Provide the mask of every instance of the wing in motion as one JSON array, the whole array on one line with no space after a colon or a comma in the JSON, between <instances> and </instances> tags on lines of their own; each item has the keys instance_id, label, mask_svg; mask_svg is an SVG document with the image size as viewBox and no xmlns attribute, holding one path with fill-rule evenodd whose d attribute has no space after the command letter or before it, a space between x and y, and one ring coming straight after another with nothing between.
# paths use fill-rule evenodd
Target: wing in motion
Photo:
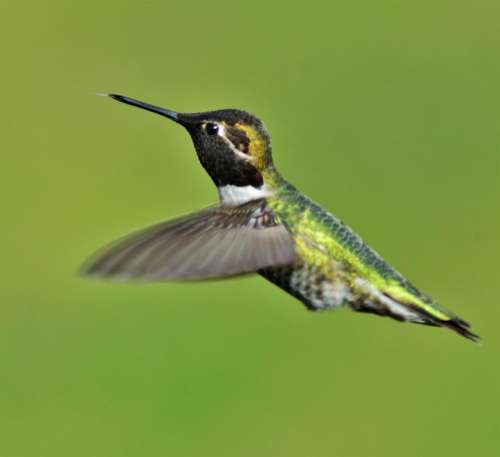
<instances>
[{"instance_id":1,"label":"wing in motion","mask_svg":"<svg viewBox=\"0 0 500 457\"><path fill-rule=\"evenodd\" d=\"M106 278L150 280L151 281L219 278L252 272L271 266L285 265L293 262L295 258L295 251L293 239L286 228L267 207L265 200L256 200L236 207L216 206L144 229L128 236L99 251L84 264L81 274Z\"/></svg>"}]
</instances>

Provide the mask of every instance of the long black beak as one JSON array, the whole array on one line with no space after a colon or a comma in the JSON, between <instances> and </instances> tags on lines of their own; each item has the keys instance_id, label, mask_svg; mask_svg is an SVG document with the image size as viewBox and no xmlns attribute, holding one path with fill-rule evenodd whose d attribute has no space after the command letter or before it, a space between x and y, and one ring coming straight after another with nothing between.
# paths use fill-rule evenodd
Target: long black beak
<instances>
[{"instance_id":1,"label":"long black beak","mask_svg":"<svg viewBox=\"0 0 500 457\"><path fill-rule=\"evenodd\" d=\"M108 96L118 101L155 113L168 118L176 122L180 122L179 116L176 112L140 101L135 99L120 95L114 94L102 94Z\"/></svg>"}]
</instances>

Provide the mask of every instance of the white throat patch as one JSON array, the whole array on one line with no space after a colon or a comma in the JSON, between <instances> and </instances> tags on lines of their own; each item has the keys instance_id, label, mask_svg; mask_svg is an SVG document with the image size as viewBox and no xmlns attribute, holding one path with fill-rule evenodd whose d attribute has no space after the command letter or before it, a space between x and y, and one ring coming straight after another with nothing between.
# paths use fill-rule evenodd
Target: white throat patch
<instances>
[{"instance_id":1,"label":"white throat patch","mask_svg":"<svg viewBox=\"0 0 500 457\"><path fill-rule=\"evenodd\" d=\"M218 187L220 201L225 204L236 205L242 204L254 200L267 197L273 194L265 185L258 188L251 186L244 186L226 185Z\"/></svg>"}]
</instances>

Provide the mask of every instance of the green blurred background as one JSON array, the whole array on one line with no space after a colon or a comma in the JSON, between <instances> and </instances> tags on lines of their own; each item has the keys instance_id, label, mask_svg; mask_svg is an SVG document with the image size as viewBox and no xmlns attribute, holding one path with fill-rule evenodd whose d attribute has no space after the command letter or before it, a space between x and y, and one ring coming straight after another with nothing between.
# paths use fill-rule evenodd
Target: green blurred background
<instances>
[{"instance_id":1,"label":"green blurred background","mask_svg":"<svg viewBox=\"0 0 500 457\"><path fill-rule=\"evenodd\" d=\"M500 456L499 215L500 187L499 135L500 77L499 2L487 1L385 1L288 3L250 2L62 2L4 2L1 7L2 73L1 125L2 267L0 338L0 455L5 457L50 456L206 456ZM248 109L264 119L273 137L275 162L292 183L341 217L418 286L469 320L485 341L477 346L449 332L344 311L322 314L307 313L299 303L258 277L212 283L137 285L100 283L79 279L74 272L88 253L131 230L212 203L217 193L199 165L186 132L164 119L93 95L110 90L181 111L198 111L229 107Z\"/></svg>"}]
</instances>

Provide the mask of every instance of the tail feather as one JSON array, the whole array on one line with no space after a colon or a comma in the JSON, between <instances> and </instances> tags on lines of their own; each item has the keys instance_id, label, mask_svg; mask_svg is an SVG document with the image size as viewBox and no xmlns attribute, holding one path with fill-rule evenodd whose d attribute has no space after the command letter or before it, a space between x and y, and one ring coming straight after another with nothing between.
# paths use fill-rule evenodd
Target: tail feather
<instances>
[{"instance_id":1,"label":"tail feather","mask_svg":"<svg viewBox=\"0 0 500 457\"><path fill-rule=\"evenodd\" d=\"M431 315L420 310L419 309L422 320L413 322L425 325L431 326L448 328L449 329L474 342L479 342L481 338L478 334L473 333L470 329L470 324L456 316L450 316L449 320L438 319Z\"/></svg>"},{"instance_id":2,"label":"tail feather","mask_svg":"<svg viewBox=\"0 0 500 457\"><path fill-rule=\"evenodd\" d=\"M480 340L480 336L470 331L470 324L467 322L458 318L459 317L453 317L451 320L447 321L440 322L441 325L450 329L454 331L468 339L474 342L478 342Z\"/></svg>"},{"instance_id":3,"label":"tail feather","mask_svg":"<svg viewBox=\"0 0 500 457\"><path fill-rule=\"evenodd\" d=\"M363 293L361 301L359 298L349 304L354 310L358 311L371 313L383 316L388 316L396 320L416 323L431 326L443 327L448 328L468 339L475 342L480 340L479 336L471 331L468 323L434 302L429 298L423 295L414 297L414 301L407 298L403 300L379 289L367 281L362 279L358 279L355 284Z\"/></svg>"},{"instance_id":4,"label":"tail feather","mask_svg":"<svg viewBox=\"0 0 500 457\"><path fill-rule=\"evenodd\" d=\"M388 316L399 321L410 322L417 324L429 325L435 327L445 327L472 341L478 342L481 337L471 331L469 323L456 316L424 295L409 297L407 291L403 294L407 296L402 299L379 289L364 279L358 278L355 284L358 288L359 295L352 301L348 304L356 311L366 312L383 316Z\"/></svg>"}]
</instances>

